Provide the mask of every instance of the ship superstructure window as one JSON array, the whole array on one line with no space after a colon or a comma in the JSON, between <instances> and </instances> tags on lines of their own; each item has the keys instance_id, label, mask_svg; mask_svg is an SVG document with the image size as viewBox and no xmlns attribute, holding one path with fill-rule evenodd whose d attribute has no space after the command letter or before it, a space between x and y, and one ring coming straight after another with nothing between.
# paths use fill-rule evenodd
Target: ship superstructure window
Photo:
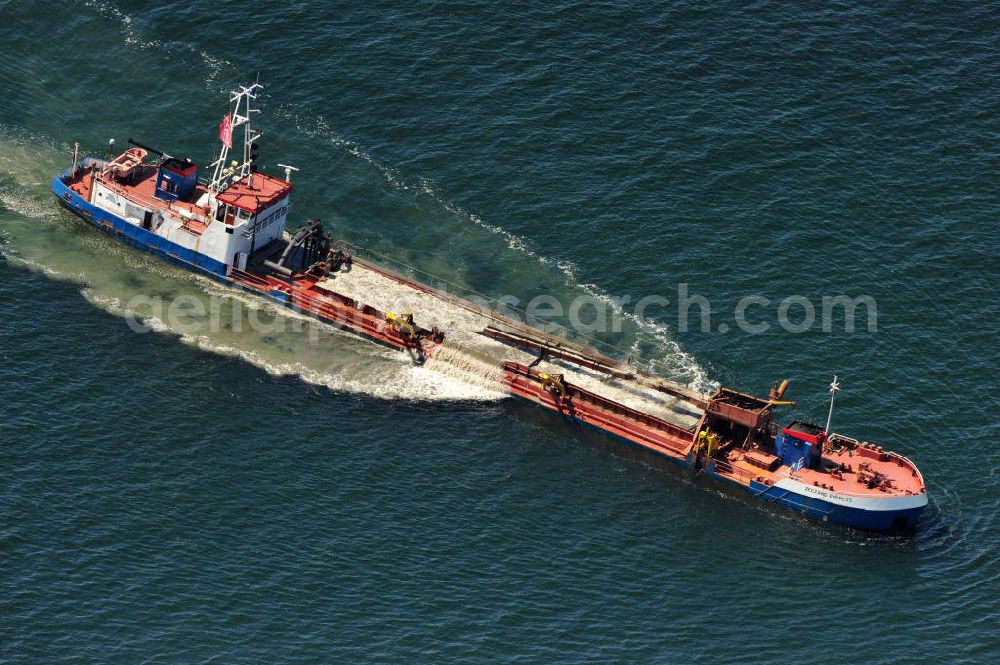
<instances>
[{"instance_id":1,"label":"ship superstructure window","mask_svg":"<svg viewBox=\"0 0 1000 665\"><path fill-rule=\"evenodd\" d=\"M217 208L215 219L228 225L233 225L236 220L238 209L234 207L220 203Z\"/></svg>"}]
</instances>

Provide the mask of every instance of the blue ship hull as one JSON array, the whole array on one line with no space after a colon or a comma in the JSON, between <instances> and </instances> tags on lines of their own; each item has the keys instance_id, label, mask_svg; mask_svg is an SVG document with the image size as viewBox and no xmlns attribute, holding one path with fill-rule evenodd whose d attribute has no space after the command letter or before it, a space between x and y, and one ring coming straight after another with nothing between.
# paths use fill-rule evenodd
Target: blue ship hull
<instances>
[{"instance_id":1,"label":"blue ship hull","mask_svg":"<svg viewBox=\"0 0 1000 665\"><path fill-rule=\"evenodd\" d=\"M908 531L914 529L925 506L895 510L869 510L838 505L818 498L805 496L774 485L769 486L752 480L748 490L755 496L763 500L803 514L810 518L832 524L873 531Z\"/></svg>"},{"instance_id":2,"label":"blue ship hull","mask_svg":"<svg viewBox=\"0 0 1000 665\"><path fill-rule=\"evenodd\" d=\"M90 203L63 183L60 176L52 180L52 190L63 205L92 225L117 238L128 245L160 257L176 265L220 281L226 281L227 269L226 264L172 242L148 230L144 229Z\"/></svg>"},{"instance_id":3,"label":"blue ship hull","mask_svg":"<svg viewBox=\"0 0 1000 665\"><path fill-rule=\"evenodd\" d=\"M246 287L228 276L228 266L216 260L167 240L120 217L91 204L63 183L60 176L52 180L52 190L64 207L95 227L131 247L158 257L176 266L204 276L233 288L265 299L276 304L331 325L388 348L398 348L383 340L300 308L291 303L287 294L280 291L266 292ZM68 176L68 170L62 177Z\"/></svg>"}]
</instances>

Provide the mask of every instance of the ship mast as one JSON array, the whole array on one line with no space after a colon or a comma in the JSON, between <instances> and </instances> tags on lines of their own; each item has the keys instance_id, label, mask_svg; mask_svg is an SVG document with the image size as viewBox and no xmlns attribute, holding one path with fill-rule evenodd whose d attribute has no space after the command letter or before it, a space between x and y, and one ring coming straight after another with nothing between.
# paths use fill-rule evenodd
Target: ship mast
<instances>
[{"instance_id":1,"label":"ship mast","mask_svg":"<svg viewBox=\"0 0 1000 665\"><path fill-rule=\"evenodd\" d=\"M211 164L214 169L213 176L209 184L209 190L218 193L234 182L246 179L248 185L252 185L252 179L258 152L257 142L263 134L252 128L251 115L260 111L252 107L252 102L256 100L258 92L263 88L263 84L255 83L231 92L230 102L232 107L231 112L220 126L220 138L222 145L219 157ZM242 162L234 160L232 164L227 164L237 131L242 126Z\"/></svg>"},{"instance_id":2,"label":"ship mast","mask_svg":"<svg viewBox=\"0 0 1000 665\"><path fill-rule=\"evenodd\" d=\"M829 434L832 417L834 402L836 394L840 391L840 385L837 381L837 376L835 375L832 382L829 387L829 391L831 396L830 400L830 404L825 431Z\"/></svg>"}]
</instances>

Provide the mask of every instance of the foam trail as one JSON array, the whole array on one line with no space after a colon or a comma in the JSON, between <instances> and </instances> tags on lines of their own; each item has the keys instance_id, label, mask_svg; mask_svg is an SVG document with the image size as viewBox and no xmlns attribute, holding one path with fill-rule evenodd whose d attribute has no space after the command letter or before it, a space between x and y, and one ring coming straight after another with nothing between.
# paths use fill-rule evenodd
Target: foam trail
<instances>
[{"instance_id":1,"label":"foam trail","mask_svg":"<svg viewBox=\"0 0 1000 665\"><path fill-rule=\"evenodd\" d=\"M415 367L406 355L374 346L343 330L160 262L90 230L79 235L67 233L69 227L84 224L60 213L56 204L46 198L42 185L28 189L15 182L0 180L0 203L17 217L5 221L0 234L0 258L55 280L81 285L80 293L89 303L115 316L137 321L157 333L177 336L181 342L215 354L238 358L277 376L294 375L311 384L324 386L335 392L351 392L385 399L493 401L505 396L495 383L482 380L483 372L463 372L440 360L429 367ZM129 302L151 293L163 298L167 309L179 295L193 295L200 300L213 298L230 303L228 315L240 317L241 335L225 330L191 334L175 328L165 317L138 311ZM0 137L0 175L8 162L29 165L10 174L33 179L31 164L50 160L31 159L19 142L9 142ZM250 311L279 321L277 335L255 334L249 321ZM233 313L233 303L239 303L239 309Z\"/></svg>"},{"instance_id":2,"label":"foam trail","mask_svg":"<svg viewBox=\"0 0 1000 665\"><path fill-rule=\"evenodd\" d=\"M709 392L718 385L709 379L704 369L671 338L667 326L645 319L640 319L617 304L606 291L594 284L580 284L572 261L547 257L538 251L530 240L484 220L481 216L446 199L430 179L422 176L411 178L373 156L365 147L336 133L322 115L304 115L283 105L277 108L277 115L291 121L298 130L310 136L324 139L375 168L393 188L405 190L413 189L430 198L451 214L503 239L509 249L535 259L542 265L553 266L562 273L565 284L570 288L579 289L610 307L617 314L636 325L637 334L649 336L663 351L662 356L650 363L651 369L682 379L697 389ZM86 4L97 10L100 15L119 21L125 42L144 50L160 46L161 42L143 37L133 23L132 17L111 2L91 1ZM232 67L232 62L187 43L184 47L196 52L209 70L205 83L208 90L214 87L224 69ZM637 356L640 346L638 338L629 350ZM303 117L308 117L311 122L304 122Z\"/></svg>"},{"instance_id":3,"label":"foam trail","mask_svg":"<svg viewBox=\"0 0 1000 665\"><path fill-rule=\"evenodd\" d=\"M499 397L505 395L500 386L505 375L497 361L493 359L485 360L476 356L471 350L456 343L446 341L424 365L426 369L461 381L475 386L480 390L489 393L494 393Z\"/></svg>"},{"instance_id":4,"label":"foam trail","mask_svg":"<svg viewBox=\"0 0 1000 665\"><path fill-rule=\"evenodd\" d=\"M7 241L5 236L4 242L0 242L0 257L12 264L19 265L33 271L41 273L54 280L59 281L75 283L81 283L85 282L85 275L82 273L73 273L60 270L44 264L32 259L21 256L9 246L9 241Z\"/></svg>"},{"instance_id":5,"label":"foam trail","mask_svg":"<svg viewBox=\"0 0 1000 665\"><path fill-rule=\"evenodd\" d=\"M232 68L232 63L228 60L211 54L203 50L199 50L198 52L202 59L209 69L209 73L205 81L206 88L210 90L221 90L220 88L216 88L216 84L223 71L228 68Z\"/></svg>"},{"instance_id":6,"label":"foam trail","mask_svg":"<svg viewBox=\"0 0 1000 665\"><path fill-rule=\"evenodd\" d=\"M480 216L446 199L427 177L407 177L398 170L377 159L361 145L336 134L322 116L308 116L309 122L303 121L302 112L279 106L278 114L292 121L299 131L328 141L374 167L394 188L407 190L412 189L431 199L451 214L503 239L509 249L533 258L543 265L553 266L561 272L566 285L573 289L578 289L608 305L620 316L634 323L638 334L655 340L656 345L663 350L662 357L652 363L652 368L682 379L700 389L709 389L714 386L702 368L672 340L666 327L635 316L624 310L604 291L596 285L577 283L575 267L570 261L553 259L538 252L529 240L488 222ZM160 47L164 42L143 36L130 15L111 2L91 1L85 4L104 17L118 22L125 42L142 50ZM52 206L15 188L0 186L0 203L22 215L38 218L52 217ZM171 44L196 53L209 70L205 87L212 88L226 68L232 67L232 62L190 44L175 44ZM120 259L144 269L154 269L154 262L135 259L132 252L122 252L119 248L115 253ZM636 352L641 348L637 339L630 350Z\"/></svg>"},{"instance_id":7,"label":"foam trail","mask_svg":"<svg viewBox=\"0 0 1000 665\"><path fill-rule=\"evenodd\" d=\"M198 55L209 71L204 81L206 89L221 92L228 92L228 88L218 87L217 84L224 71L233 67L233 63L225 58L213 54L190 43L165 42L147 36L135 26L133 17L127 13L114 3L100 0L90 0L83 5L92 9L102 17L117 22L119 26L119 30L126 44L142 51L161 49L167 46L172 47Z\"/></svg>"},{"instance_id":8,"label":"foam trail","mask_svg":"<svg viewBox=\"0 0 1000 665\"><path fill-rule=\"evenodd\" d=\"M117 21L120 25L120 31L126 44L133 46L142 50L152 50L163 46L161 41L144 37L140 31L134 26L132 17L112 2L89 0L85 6L96 10L100 16Z\"/></svg>"},{"instance_id":9,"label":"foam trail","mask_svg":"<svg viewBox=\"0 0 1000 665\"><path fill-rule=\"evenodd\" d=\"M710 380L704 368L671 337L667 326L648 319L638 317L624 309L604 290L592 283L579 283L573 262L563 259L553 259L538 252L529 240L483 220L481 216L445 199L431 181L424 177L410 179L373 156L362 146L335 133L322 116L305 116L282 105L278 110L278 114L291 122L300 131L313 138L321 138L359 158L373 167L396 189L416 189L433 200L448 212L502 238L510 249L532 258L543 265L555 267L562 273L565 285L573 289L578 289L608 306L619 316L635 325L637 336L653 340L662 351L662 356L649 363L651 369L679 378L697 390L712 392L718 384ZM627 353L620 351L625 355L639 356L640 342L637 338ZM313 122L303 121L304 116Z\"/></svg>"},{"instance_id":10,"label":"foam trail","mask_svg":"<svg viewBox=\"0 0 1000 665\"><path fill-rule=\"evenodd\" d=\"M586 293L593 298L603 303L619 316L632 322L638 330L655 339L659 346L668 351L659 358L648 363L653 371L671 376L687 377L687 383L694 389L708 393L714 392L720 385L716 382L711 380L705 371L693 357L682 349L680 345L670 337L668 326L648 319L639 317L621 307L619 303L594 284L585 283L578 286ZM637 338L627 352L629 357L641 357L641 339Z\"/></svg>"},{"instance_id":11,"label":"foam trail","mask_svg":"<svg viewBox=\"0 0 1000 665\"><path fill-rule=\"evenodd\" d=\"M294 352L287 353L260 343L246 344L244 340L228 341L218 339L209 334L194 334L181 331L159 316L141 313L130 307L118 297L100 294L89 287L80 292L91 304L115 316L131 319L157 333L175 335L185 344L219 355L236 358L260 368L274 376L295 376L310 384L324 386L332 391L366 394L383 399L404 399L412 401L494 401L505 397L498 384L483 380L475 380L475 375L452 367L447 361L423 367L413 365L407 355L371 347L373 352L362 358L362 362L346 371L344 367L325 369L315 356L309 358Z\"/></svg>"}]
</instances>

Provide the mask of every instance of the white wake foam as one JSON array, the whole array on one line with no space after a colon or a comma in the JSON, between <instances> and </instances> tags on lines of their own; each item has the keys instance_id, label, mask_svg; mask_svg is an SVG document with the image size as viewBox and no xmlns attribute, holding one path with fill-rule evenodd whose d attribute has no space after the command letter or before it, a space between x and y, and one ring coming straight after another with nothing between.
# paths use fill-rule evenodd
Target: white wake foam
<instances>
[{"instance_id":1,"label":"white wake foam","mask_svg":"<svg viewBox=\"0 0 1000 665\"><path fill-rule=\"evenodd\" d=\"M153 50L163 45L161 41L144 36L133 24L133 18L114 3L100 0L89 0L83 5L97 11L100 16L111 19L119 23L120 27L120 32L126 44L136 47L142 50Z\"/></svg>"},{"instance_id":2,"label":"white wake foam","mask_svg":"<svg viewBox=\"0 0 1000 665\"><path fill-rule=\"evenodd\" d=\"M556 267L562 274L567 287L580 290L605 304L618 315L634 324L640 336L651 337L662 350L662 357L649 363L651 370L680 378L696 389L705 392L712 392L719 385L710 379L702 366L671 337L668 326L636 315L626 310L605 290L593 283L579 283L572 261L551 258L537 251L532 242L497 225L485 221L481 216L446 199L427 177L408 178L397 169L386 164L372 155L361 145L336 133L322 116L306 115L300 110L293 110L286 106L279 106L277 113L306 135L324 140L358 158L375 168L391 186L397 189L416 189L433 200L449 213L503 239L509 249L532 258L542 265ZM638 338L628 350L619 349L620 354L638 356L641 342ZM592 340L599 346L606 345Z\"/></svg>"},{"instance_id":3,"label":"white wake foam","mask_svg":"<svg viewBox=\"0 0 1000 665\"><path fill-rule=\"evenodd\" d=\"M224 341L207 334L191 334L177 329L159 317L131 309L119 298L98 293L89 287L80 292L93 305L115 316L132 319L158 333L174 335L184 343L202 350L224 356L237 358L260 368L274 376L295 376L308 383L326 387L332 391L365 394L384 399L402 399L414 401L495 401L506 396L498 387L498 383L476 380L474 376L441 362L421 366L415 365L407 355L378 347L365 345L366 354L337 363L332 367L315 352L311 356L304 353L305 346L289 349L265 343L258 339ZM309 323L323 329L322 334L347 334L308 318ZM310 333L304 333L300 337L305 340ZM268 303L253 303L267 307Z\"/></svg>"},{"instance_id":4,"label":"white wake foam","mask_svg":"<svg viewBox=\"0 0 1000 665\"><path fill-rule=\"evenodd\" d=\"M604 302L618 314L634 323L639 331L653 338L663 351L663 358L654 364L655 368L670 375L687 377L695 388L706 390L714 386L698 363L672 339L666 326L638 318L623 309L597 284L578 284L575 268L570 261L548 257L539 252L530 240L484 220L481 216L446 199L430 179L421 176L411 177L373 156L364 146L338 135L323 117L279 105L277 115L291 121L301 133L327 141L375 168L393 188L419 191L454 216L503 239L509 249L532 258L542 265L553 266L561 272L568 287L580 290ZM13 175L11 167L16 160L21 180L26 177L31 181L12 186L0 181L0 204L22 216L38 219L54 218L55 205L46 197L32 194L33 190L47 190L48 160L39 160L37 172L26 176L24 155L17 154L6 166L0 153L0 170ZM132 16L113 3L101 0L90 0L86 4L104 18L115 21L126 44L141 50L151 50L163 46L162 41L144 34L136 26ZM461 389L443 384L428 377L446 375L453 381L462 374L439 360L409 373L419 375L428 390L437 395L485 395L483 386L465 383ZM101 252L138 269L155 272L166 278L178 280L180 272L146 259L125 248L110 249L102 238ZM233 63L193 44L179 45L197 54L207 68L206 87L212 89ZM4 255L58 279L86 281L84 273L67 272L52 267L48 262L23 257L8 250ZM312 371L305 367L289 370L295 363L272 363L270 371L305 374ZM338 376L338 382L316 379L325 385L352 385L361 392L373 393L371 388L361 388L362 379L353 383ZM12 143L23 153L26 145L47 146L51 141L31 137L30 141L16 140ZM248 298L243 302L251 307L261 307L259 300ZM245 349L239 352L253 363L254 351ZM215 342L208 338L197 343L203 348L210 348ZM412 395L410 388L399 388L398 395ZM230 347L224 344L216 344L222 353L229 353ZM257 356L255 364L266 365L270 362ZM637 340L631 350L638 352L641 343ZM288 312L281 315L295 317L294 313ZM92 298L98 297L96 292L90 292Z\"/></svg>"}]
</instances>

